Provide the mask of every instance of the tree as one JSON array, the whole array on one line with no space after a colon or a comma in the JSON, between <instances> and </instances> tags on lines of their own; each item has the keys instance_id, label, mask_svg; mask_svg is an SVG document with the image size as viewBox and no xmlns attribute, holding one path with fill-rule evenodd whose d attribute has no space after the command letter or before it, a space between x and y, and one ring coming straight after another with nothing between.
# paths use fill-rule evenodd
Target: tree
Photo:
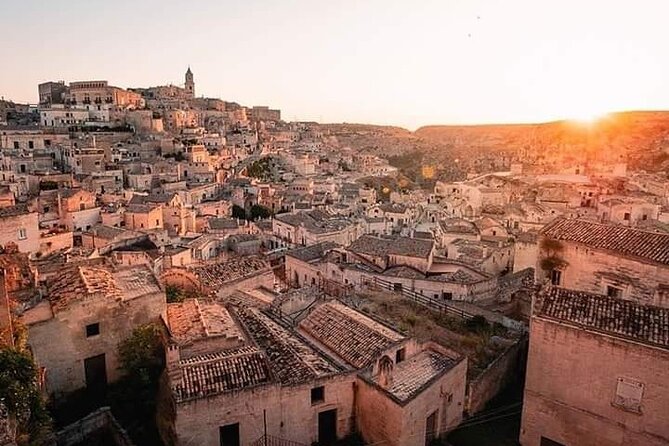
<instances>
[{"instance_id":1,"label":"tree","mask_svg":"<svg viewBox=\"0 0 669 446\"><path fill-rule=\"evenodd\" d=\"M271 211L267 208L261 205L254 204L251 208L250 213L250 219L252 220L269 218L271 215Z\"/></svg>"},{"instance_id":2,"label":"tree","mask_svg":"<svg viewBox=\"0 0 669 446\"><path fill-rule=\"evenodd\" d=\"M232 216L233 218L242 219L246 219L246 211L241 207L237 205L233 205L232 210Z\"/></svg>"},{"instance_id":3,"label":"tree","mask_svg":"<svg viewBox=\"0 0 669 446\"><path fill-rule=\"evenodd\" d=\"M31 357L25 352L15 349L5 348L0 351L0 400L8 410L10 414L16 417L18 424L18 432L17 439L19 444L35 445L42 444L43 440L51 432L51 421L37 387L37 369Z\"/></svg>"},{"instance_id":4,"label":"tree","mask_svg":"<svg viewBox=\"0 0 669 446\"><path fill-rule=\"evenodd\" d=\"M158 437L156 425L156 405L160 382L160 377L165 367L164 351L160 329L156 324L148 324L135 329L130 337L120 343L118 349L118 357L123 376L110 390L110 403L114 414L138 444L155 444Z\"/></svg>"},{"instance_id":5,"label":"tree","mask_svg":"<svg viewBox=\"0 0 669 446\"><path fill-rule=\"evenodd\" d=\"M173 285L166 285L166 297L167 303L177 303L182 302L186 297L185 293L179 286Z\"/></svg>"},{"instance_id":6,"label":"tree","mask_svg":"<svg viewBox=\"0 0 669 446\"><path fill-rule=\"evenodd\" d=\"M130 337L120 343L118 349L120 367L126 376L134 378L140 378L144 381L153 377L157 378L160 374L164 365L164 358L163 345L161 339L161 335L157 326L153 324L148 324L135 329Z\"/></svg>"}]
</instances>

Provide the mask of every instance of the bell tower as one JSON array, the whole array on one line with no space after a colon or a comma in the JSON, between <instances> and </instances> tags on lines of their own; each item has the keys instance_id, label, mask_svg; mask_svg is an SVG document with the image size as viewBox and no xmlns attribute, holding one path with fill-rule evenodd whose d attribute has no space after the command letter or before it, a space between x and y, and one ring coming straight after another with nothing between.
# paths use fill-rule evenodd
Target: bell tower
<instances>
[{"instance_id":1,"label":"bell tower","mask_svg":"<svg viewBox=\"0 0 669 446\"><path fill-rule=\"evenodd\" d=\"M185 75L185 89L187 94L189 98L193 98L195 97L195 93L194 86L195 88L193 74L189 66Z\"/></svg>"}]
</instances>

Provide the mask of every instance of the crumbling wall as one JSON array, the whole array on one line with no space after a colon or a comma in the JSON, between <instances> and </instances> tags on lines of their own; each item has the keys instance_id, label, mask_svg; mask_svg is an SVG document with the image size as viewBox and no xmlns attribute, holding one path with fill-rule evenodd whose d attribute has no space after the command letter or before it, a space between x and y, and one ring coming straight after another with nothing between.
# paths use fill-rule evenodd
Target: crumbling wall
<instances>
[{"instance_id":1,"label":"crumbling wall","mask_svg":"<svg viewBox=\"0 0 669 446\"><path fill-rule=\"evenodd\" d=\"M523 335L519 340L510 346L498 357L477 377L469 382L467 390L467 399L465 409L469 416L473 415L484 409L486 404L515 379L521 375L525 367L525 363L528 337Z\"/></svg>"}]
</instances>

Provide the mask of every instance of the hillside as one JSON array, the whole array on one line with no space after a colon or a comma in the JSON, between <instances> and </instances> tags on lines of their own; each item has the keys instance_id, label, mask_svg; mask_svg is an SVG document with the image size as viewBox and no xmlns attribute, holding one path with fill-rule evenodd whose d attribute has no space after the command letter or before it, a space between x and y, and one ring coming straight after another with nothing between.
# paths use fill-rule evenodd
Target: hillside
<instances>
[{"instance_id":1,"label":"hillside","mask_svg":"<svg viewBox=\"0 0 669 446\"><path fill-rule=\"evenodd\" d=\"M528 161L539 161L559 157L564 160L573 159L574 161L609 162L624 158L632 167L650 170L659 170L667 167L669 144L669 111L636 111L630 112L614 113L596 122L589 124L572 121L560 121L538 124L481 125L467 126L428 126L420 128L414 133L418 137L432 142L445 148L454 157L486 156L490 154L505 154L517 159L524 159Z\"/></svg>"}]
</instances>

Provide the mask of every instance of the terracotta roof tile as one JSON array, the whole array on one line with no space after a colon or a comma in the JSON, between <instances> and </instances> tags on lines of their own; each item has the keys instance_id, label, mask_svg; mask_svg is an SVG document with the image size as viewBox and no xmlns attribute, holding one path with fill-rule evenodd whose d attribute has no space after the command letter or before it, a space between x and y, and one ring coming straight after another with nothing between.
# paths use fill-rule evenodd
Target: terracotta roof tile
<instances>
[{"instance_id":1,"label":"terracotta roof tile","mask_svg":"<svg viewBox=\"0 0 669 446\"><path fill-rule=\"evenodd\" d=\"M640 258L646 260L669 265L669 234L657 233L620 226L609 225L574 219L558 219L541 231L544 236L552 239L568 241L582 244L593 248L607 250Z\"/></svg>"},{"instance_id":2,"label":"terracotta roof tile","mask_svg":"<svg viewBox=\"0 0 669 446\"><path fill-rule=\"evenodd\" d=\"M347 363L356 368L363 368L373 361L380 352L404 338L402 335L358 312L338 302L328 302L318 306L304 319L300 322L300 326L303 330L317 341L333 352Z\"/></svg>"},{"instance_id":3,"label":"terracotta roof tile","mask_svg":"<svg viewBox=\"0 0 669 446\"><path fill-rule=\"evenodd\" d=\"M669 349L669 308L644 305L631 301L556 287L549 287L541 292L535 305L535 315L566 322L585 328Z\"/></svg>"}]
</instances>

